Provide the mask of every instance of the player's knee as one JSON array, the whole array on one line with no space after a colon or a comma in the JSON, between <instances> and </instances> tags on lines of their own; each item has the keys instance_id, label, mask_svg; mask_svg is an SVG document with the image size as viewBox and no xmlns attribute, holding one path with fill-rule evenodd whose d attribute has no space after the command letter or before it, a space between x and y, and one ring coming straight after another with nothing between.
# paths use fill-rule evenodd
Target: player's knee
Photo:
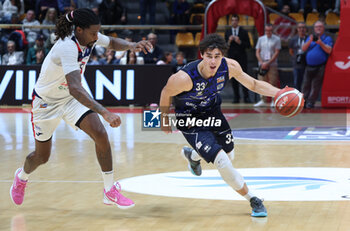
<instances>
[{"instance_id":1,"label":"player's knee","mask_svg":"<svg viewBox=\"0 0 350 231\"><path fill-rule=\"evenodd\" d=\"M108 142L108 136L107 132L104 127L100 127L96 129L93 132L92 136L93 140L97 143L103 143Z\"/></svg>"},{"instance_id":2,"label":"player's knee","mask_svg":"<svg viewBox=\"0 0 350 231\"><path fill-rule=\"evenodd\" d=\"M217 169L222 169L226 167L231 165L232 167L232 164L227 154L222 150L220 150L216 156L215 160L214 161L214 165L215 165Z\"/></svg>"}]
</instances>

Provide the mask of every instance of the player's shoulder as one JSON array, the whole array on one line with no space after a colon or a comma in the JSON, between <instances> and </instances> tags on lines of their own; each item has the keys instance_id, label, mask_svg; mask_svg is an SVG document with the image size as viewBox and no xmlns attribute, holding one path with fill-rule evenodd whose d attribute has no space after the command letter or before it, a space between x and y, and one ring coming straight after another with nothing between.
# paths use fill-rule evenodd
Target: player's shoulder
<instances>
[{"instance_id":1,"label":"player's shoulder","mask_svg":"<svg viewBox=\"0 0 350 231\"><path fill-rule=\"evenodd\" d=\"M240 64L235 60L230 58L224 57L224 58L226 62L228 67L231 68L237 66L237 64Z\"/></svg>"}]
</instances>

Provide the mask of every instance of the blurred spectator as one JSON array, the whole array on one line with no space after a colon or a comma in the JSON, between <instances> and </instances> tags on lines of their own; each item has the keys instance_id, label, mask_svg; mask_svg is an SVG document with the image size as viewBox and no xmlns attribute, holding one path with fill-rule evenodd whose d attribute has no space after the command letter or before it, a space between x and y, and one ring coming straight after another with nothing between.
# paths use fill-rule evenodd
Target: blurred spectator
<instances>
[{"instance_id":1,"label":"blurred spectator","mask_svg":"<svg viewBox=\"0 0 350 231\"><path fill-rule=\"evenodd\" d=\"M149 33L147 37L147 38L153 46L153 49L146 54L142 52L141 52L140 56L144 58L144 62L147 64L155 64L163 56L163 52L161 48L157 45L157 35L153 33Z\"/></svg>"},{"instance_id":2,"label":"blurred spectator","mask_svg":"<svg viewBox=\"0 0 350 231\"><path fill-rule=\"evenodd\" d=\"M309 0L311 1L312 11L312 12L316 13L318 12L317 7L317 0ZM300 0L300 7L299 12L304 13L305 9L305 7L307 0Z\"/></svg>"},{"instance_id":3,"label":"blurred spectator","mask_svg":"<svg viewBox=\"0 0 350 231\"><path fill-rule=\"evenodd\" d=\"M43 21L42 25L54 25L56 24L57 16L57 12L55 8L49 8L46 13L45 19ZM50 34L54 33L54 29L43 29L42 32L46 39L50 37Z\"/></svg>"},{"instance_id":4,"label":"blurred spectator","mask_svg":"<svg viewBox=\"0 0 350 231\"><path fill-rule=\"evenodd\" d=\"M292 26L296 25L297 24L293 21L284 17L280 16L274 22L274 30L275 34L279 36L281 40L286 41L287 41L295 34L295 30ZM288 14L290 13L290 9L289 5L284 5L281 12L283 15L289 17ZM291 18L294 20L294 19L292 16Z\"/></svg>"},{"instance_id":5,"label":"blurred spectator","mask_svg":"<svg viewBox=\"0 0 350 231\"><path fill-rule=\"evenodd\" d=\"M339 15L340 13L340 0L336 0L335 2L335 6L333 12Z\"/></svg>"},{"instance_id":6,"label":"blurred spectator","mask_svg":"<svg viewBox=\"0 0 350 231\"><path fill-rule=\"evenodd\" d=\"M225 39L228 43L229 47L227 54L229 58L236 60L241 66L244 72L247 72L247 67L248 63L247 58L246 49L251 48L249 37L247 31L242 28L238 26L240 18L237 14L233 14L231 19L231 23L232 27L225 32ZM234 96L233 103L240 103L240 87L241 85L244 97L244 103L249 103L251 102L249 98L248 89L243 86L233 77L231 80Z\"/></svg>"},{"instance_id":7,"label":"blurred spectator","mask_svg":"<svg viewBox=\"0 0 350 231\"><path fill-rule=\"evenodd\" d=\"M155 23L156 3L156 0L140 0L140 9L141 19L140 21L141 25L145 25L146 23L146 14L148 10L149 18L149 23L150 25L154 25Z\"/></svg>"},{"instance_id":8,"label":"blurred spectator","mask_svg":"<svg viewBox=\"0 0 350 231\"><path fill-rule=\"evenodd\" d=\"M26 12L31 9L35 9L36 1L37 0L23 0L24 5L24 9L23 13Z\"/></svg>"},{"instance_id":9,"label":"blurred spectator","mask_svg":"<svg viewBox=\"0 0 350 231\"><path fill-rule=\"evenodd\" d=\"M43 35L39 35L37 38L33 47L29 48L27 55L27 57L26 61L27 65L34 64L36 63L36 54L37 50L43 50L45 56L47 55L48 51L45 47L44 49L44 37Z\"/></svg>"},{"instance_id":10,"label":"blurred spectator","mask_svg":"<svg viewBox=\"0 0 350 231\"><path fill-rule=\"evenodd\" d=\"M50 50L55 43L56 41L56 35L53 33L51 33L49 37L49 38L46 39L44 44L44 48L48 50Z\"/></svg>"},{"instance_id":11,"label":"blurred spectator","mask_svg":"<svg viewBox=\"0 0 350 231\"><path fill-rule=\"evenodd\" d=\"M105 58L101 59L100 62L101 65L115 65L119 63L119 60L115 58L115 51L110 49L107 49L105 53Z\"/></svg>"},{"instance_id":12,"label":"blurred spectator","mask_svg":"<svg viewBox=\"0 0 350 231\"><path fill-rule=\"evenodd\" d=\"M102 2L102 0L78 0L76 1L77 5L77 8L88 8L94 11L95 10L99 8L99 6Z\"/></svg>"},{"instance_id":13,"label":"blurred spectator","mask_svg":"<svg viewBox=\"0 0 350 231\"><path fill-rule=\"evenodd\" d=\"M297 26L297 28L298 34L291 38L289 42L289 52L292 57L293 67L294 87L300 91L301 91L301 87L305 70L306 61L305 58L305 54L302 50L302 47L306 40L306 24L303 22L299 22Z\"/></svg>"},{"instance_id":14,"label":"blurred spectator","mask_svg":"<svg viewBox=\"0 0 350 231\"><path fill-rule=\"evenodd\" d=\"M183 52L179 51L176 55L176 57L175 72L176 72L180 70L186 65L185 54Z\"/></svg>"},{"instance_id":15,"label":"blurred spectator","mask_svg":"<svg viewBox=\"0 0 350 231\"><path fill-rule=\"evenodd\" d=\"M173 58L173 56L171 52L165 52L163 56L156 64L159 65L168 65L172 64Z\"/></svg>"},{"instance_id":16,"label":"blurred spectator","mask_svg":"<svg viewBox=\"0 0 350 231\"><path fill-rule=\"evenodd\" d=\"M15 46L15 42L10 40L10 41L7 42L7 53L2 56L2 65L19 65L23 64L24 60L24 53L21 51L15 51L16 47Z\"/></svg>"},{"instance_id":17,"label":"blurred spectator","mask_svg":"<svg viewBox=\"0 0 350 231\"><path fill-rule=\"evenodd\" d=\"M34 28L29 28L27 27L23 29L26 35L26 38L29 44L29 46L32 46L34 44L37 37L40 32L40 29ZM40 24L40 22L39 21L35 19L35 14L33 10L29 10L26 14L26 16L24 20L23 21L23 25L26 26L39 26Z\"/></svg>"},{"instance_id":18,"label":"blurred spectator","mask_svg":"<svg viewBox=\"0 0 350 231\"><path fill-rule=\"evenodd\" d=\"M90 58L87 64L88 65L100 65L100 63L98 59L98 57L94 49L91 54Z\"/></svg>"},{"instance_id":19,"label":"blurred spectator","mask_svg":"<svg viewBox=\"0 0 350 231\"><path fill-rule=\"evenodd\" d=\"M17 0L6 0L3 2L1 14L1 22L4 23L10 23L11 21L11 17L13 14L20 15L24 13L24 8L23 1Z\"/></svg>"},{"instance_id":20,"label":"blurred spectator","mask_svg":"<svg viewBox=\"0 0 350 231\"><path fill-rule=\"evenodd\" d=\"M140 65L144 64L144 58L139 56L139 57L135 54L136 53L130 50L128 50L127 53L126 57L124 57L120 59L120 63L118 64L125 65L132 65L136 64Z\"/></svg>"},{"instance_id":21,"label":"blurred spectator","mask_svg":"<svg viewBox=\"0 0 350 231\"><path fill-rule=\"evenodd\" d=\"M57 12L58 10L58 5L57 0L39 0L36 7L36 11L37 19L41 22L43 21L46 16L47 12L49 8L55 8Z\"/></svg>"},{"instance_id":22,"label":"blurred spectator","mask_svg":"<svg viewBox=\"0 0 350 231\"><path fill-rule=\"evenodd\" d=\"M278 10L281 11L282 11L282 10L284 6L284 5L288 5L292 8L292 12L297 12L299 8L299 1L297 0L292 0L288 1L284 0L276 0L276 1L278 5Z\"/></svg>"},{"instance_id":23,"label":"blurred spectator","mask_svg":"<svg viewBox=\"0 0 350 231\"><path fill-rule=\"evenodd\" d=\"M175 0L173 3L172 11L171 16L171 20L172 20L171 24L180 25L185 25L189 24L189 20L190 14L189 16L190 10L190 4L186 1L188 0Z\"/></svg>"},{"instance_id":24,"label":"blurred spectator","mask_svg":"<svg viewBox=\"0 0 350 231\"><path fill-rule=\"evenodd\" d=\"M36 50L36 54L35 52L36 59L34 63L31 64L35 65L41 65L43 63L45 56L44 50L43 49L40 49Z\"/></svg>"},{"instance_id":25,"label":"blurred spectator","mask_svg":"<svg viewBox=\"0 0 350 231\"><path fill-rule=\"evenodd\" d=\"M332 50L333 44L332 38L324 33L325 32L324 23L320 21L316 21L314 25L314 34L311 34L306 40L302 48L303 51L306 52L306 65L304 77L302 87L302 93L304 93L304 98L306 102L305 107L308 108L313 108L318 98L320 90L322 86L325 68L326 63L330 54Z\"/></svg>"},{"instance_id":26,"label":"blurred spectator","mask_svg":"<svg viewBox=\"0 0 350 231\"><path fill-rule=\"evenodd\" d=\"M59 12L62 14L68 13L69 12L75 9L76 9L76 0L57 0L58 4Z\"/></svg>"},{"instance_id":27,"label":"blurred spectator","mask_svg":"<svg viewBox=\"0 0 350 231\"><path fill-rule=\"evenodd\" d=\"M101 23L104 24L108 25L112 25L116 24L117 25L126 24L127 22L126 8L123 6L120 0L103 0L99 7L99 11L101 16Z\"/></svg>"},{"instance_id":28,"label":"blurred spectator","mask_svg":"<svg viewBox=\"0 0 350 231\"><path fill-rule=\"evenodd\" d=\"M279 83L278 69L277 58L281 49L281 42L280 38L272 33L274 27L270 24L265 25L265 35L259 37L258 41L256 45L256 56L258 60L259 64L259 68L258 79L268 82L272 85L278 87ZM256 107L267 106L267 98L264 96L262 96L260 101L254 105Z\"/></svg>"}]
</instances>

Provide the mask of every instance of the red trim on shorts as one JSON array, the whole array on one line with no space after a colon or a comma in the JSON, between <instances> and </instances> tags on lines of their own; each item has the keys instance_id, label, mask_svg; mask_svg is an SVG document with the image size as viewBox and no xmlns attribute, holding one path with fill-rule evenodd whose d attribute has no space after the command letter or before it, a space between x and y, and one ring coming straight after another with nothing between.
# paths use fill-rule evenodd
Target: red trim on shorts
<instances>
[{"instance_id":1,"label":"red trim on shorts","mask_svg":"<svg viewBox=\"0 0 350 231\"><path fill-rule=\"evenodd\" d=\"M36 140L36 136L34 128L33 118L33 114L32 110L30 111L31 115L31 119L33 134L33 135ZM33 94L32 103L31 104L33 110L33 102L36 96Z\"/></svg>"}]
</instances>

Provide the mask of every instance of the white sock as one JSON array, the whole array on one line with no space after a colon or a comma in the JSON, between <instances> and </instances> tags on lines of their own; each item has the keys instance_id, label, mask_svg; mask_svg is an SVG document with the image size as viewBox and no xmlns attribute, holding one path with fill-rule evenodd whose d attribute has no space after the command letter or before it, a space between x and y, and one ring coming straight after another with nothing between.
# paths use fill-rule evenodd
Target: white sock
<instances>
[{"instance_id":1,"label":"white sock","mask_svg":"<svg viewBox=\"0 0 350 231\"><path fill-rule=\"evenodd\" d=\"M193 150L191 155L191 159L195 161L197 161L201 160L201 158L198 153L194 150Z\"/></svg>"},{"instance_id":2,"label":"white sock","mask_svg":"<svg viewBox=\"0 0 350 231\"><path fill-rule=\"evenodd\" d=\"M23 180L24 181L28 181L29 177L30 174L25 173L24 169L23 167L18 175L19 179Z\"/></svg>"},{"instance_id":3,"label":"white sock","mask_svg":"<svg viewBox=\"0 0 350 231\"><path fill-rule=\"evenodd\" d=\"M248 192L246 195L242 196L249 201L250 201L251 198L255 196L254 194L249 191Z\"/></svg>"},{"instance_id":4,"label":"white sock","mask_svg":"<svg viewBox=\"0 0 350 231\"><path fill-rule=\"evenodd\" d=\"M112 171L106 172L102 172L102 174L104 182L104 188L107 193L112 187L114 183L113 169Z\"/></svg>"}]
</instances>

